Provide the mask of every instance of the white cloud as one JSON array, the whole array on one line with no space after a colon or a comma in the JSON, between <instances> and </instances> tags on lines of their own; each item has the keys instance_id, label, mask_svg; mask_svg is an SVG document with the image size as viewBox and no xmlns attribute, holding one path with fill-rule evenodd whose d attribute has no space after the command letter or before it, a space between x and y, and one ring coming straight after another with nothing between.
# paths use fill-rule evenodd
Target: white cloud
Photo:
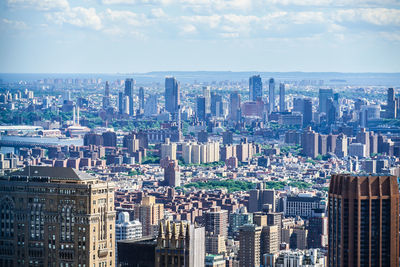
<instances>
[{"instance_id":1,"label":"white cloud","mask_svg":"<svg viewBox=\"0 0 400 267\"><path fill-rule=\"evenodd\" d=\"M335 13L333 17L339 22L364 22L380 26L400 26L400 9L376 8L363 8L361 9L350 9L340 10Z\"/></svg>"},{"instance_id":2,"label":"white cloud","mask_svg":"<svg viewBox=\"0 0 400 267\"><path fill-rule=\"evenodd\" d=\"M197 28L193 25L189 24L188 25L184 25L182 28L182 33L185 34L193 34L197 32Z\"/></svg>"},{"instance_id":3,"label":"white cloud","mask_svg":"<svg viewBox=\"0 0 400 267\"><path fill-rule=\"evenodd\" d=\"M6 25L7 28L10 28L18 30L24 30L28 28L28 27L25 22L21 21L11 20L5 18L3 19L2 20L2 24Z\"/></svg>"},{"instance_id":4,"label":"white cloud","mask_svg":"<svg viewBox=\"0 0 400 267\"><path fill-rule=\"evenodd\" d=\"M138 14L130 11L120 10L115 10L107 9L105 13L103 15L104 18L108 19L112 22L122 23L127 24L134 26L142 26L149 23L145 15L141 14Z\"/></svg>"},{"instance_id":5,"label":"white cloud","mask_svg":"<svg viewBox=\"0 0 400 267\"><path fill-rule=\"evenodd\" d=\"M152 10L151 8L151 13L152 17L157 18L162 18L168 16L165 13L162 8L153 8Z\"/></svg>"},{"instance_id":6,"label":"white cloud","mask_svg":"<svg viewBox=\"0 0 400 267\"><path fill-rule=\"evenodd\" d=\"M9 7L16 8L21 8L34 9L43 11L56 10L61 10L66 9L70 6L67 0L7 0L7 4Z\"/></svg>"},{"instance_id":7,"label":"white cloud","mask_svg":"<svg viewBox=\"0 0 400 267\"><path fill-rule=\"evenodd\" d=\"M65 11L61 12L57 12L50 14L46 15L47 19L57 24L70 24L79 27L86 28L90 28L96 30L100 30L102 27L102 23L101 19L94 8L74 7L75 8L70 8Z\"/></svg>"}]
</instances>

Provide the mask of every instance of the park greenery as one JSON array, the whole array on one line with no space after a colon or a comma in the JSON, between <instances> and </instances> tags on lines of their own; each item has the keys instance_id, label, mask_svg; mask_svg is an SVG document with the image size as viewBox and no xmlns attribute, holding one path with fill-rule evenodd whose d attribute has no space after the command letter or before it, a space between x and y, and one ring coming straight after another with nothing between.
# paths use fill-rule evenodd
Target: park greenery
<instances>
[{"instance_id":1,"label":"park greenery","mask_svg":"<svg viewBox=\"0 0 400 267\"><path fill-rule=\"evenodd\" d=\"M199 189L217 189L224 188L228 190L228 192L245 191L247 191L255 188L255 184L250 182L233 180L212 180L214 181L200 182L194 182L187 184L183 187L188 188L189 188L193 187Z\"/></svg>"}]
</instances>

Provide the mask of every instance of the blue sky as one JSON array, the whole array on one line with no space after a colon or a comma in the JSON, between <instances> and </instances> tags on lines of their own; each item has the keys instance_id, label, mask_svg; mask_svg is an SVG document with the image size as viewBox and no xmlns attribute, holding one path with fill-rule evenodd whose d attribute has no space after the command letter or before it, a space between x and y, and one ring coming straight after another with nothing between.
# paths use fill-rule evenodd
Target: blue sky
<instances>
[{"instance_id":1,"label":"blue sky","mask_svg":"<svg viewBox=\"0 0 400 267\"><path fill-rule=\"evenodd\" d=\"M124 73L166 70L211 70L252 71L328 71L351 72L400 72L400 0L171 0L0 0L0 72L59 73Z\"/></svg>"}]
</instances>

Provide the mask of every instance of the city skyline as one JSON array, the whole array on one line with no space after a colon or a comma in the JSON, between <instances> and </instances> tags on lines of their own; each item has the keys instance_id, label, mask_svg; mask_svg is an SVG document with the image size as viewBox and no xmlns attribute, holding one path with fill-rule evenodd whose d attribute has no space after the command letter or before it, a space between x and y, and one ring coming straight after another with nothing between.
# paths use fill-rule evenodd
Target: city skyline
<instances>
[{"instance_id":1,"label":"city skyline","mask_svg":"<svg viewBox=\"0 0 400 267\"><path fill-rule=\"evenodd\" d=\"M146 72L156 70L220 70L243 71L257 70L264 71L302 71L385 72L399 72L400 24L399 2L393 0L381 1L307 1L289 0L281 2L270 0L195 1L175 0L136 1L132 0L74 1L61 0L53 1L21 0L7 0L0 8L0 30L2 35L0 72L41 73L50 72L87 73Z\"/></svg>"}]
</instances>

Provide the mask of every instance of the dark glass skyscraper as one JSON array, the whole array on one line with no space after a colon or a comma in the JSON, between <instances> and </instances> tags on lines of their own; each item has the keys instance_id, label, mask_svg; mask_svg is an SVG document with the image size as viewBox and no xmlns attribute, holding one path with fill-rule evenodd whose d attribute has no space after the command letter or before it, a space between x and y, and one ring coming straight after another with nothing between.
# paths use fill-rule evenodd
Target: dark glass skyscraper
<instances>
[{"instance_id":1,"label":"dark glass skyscraper","mask_svg":"<svg viewBox=\"0 0 400 267\"><path fill-rule=\"evenodd\" d=\"M165 82L165 107L167 111L174 115L178 113L180 102L179 89L179 85L177 81L174 77L166 77Z\"/></svg>"},{"instance_id":2,"label":"dark glass skyscraper","mask_svg":"<svg viewBox=\"0 0 400 267\"><path fill-rule=\"evenodd\" d=\"M329 189L328 208L328 266L332 267L341 266L399 266L399 190L396 176L356 176L345 174L343 175L332 175Z\"/></svg>"},{"instance_id":3,"label":"dark glass skyscraper","mask_svg":"<svg viewBox=\"0 0 400 267\"><path fill-rule=\"evenodd\" d=\"M322 113L322 112L327 113L327 102L329 98L332 98L333 100L333 90L331 89L319 89L319 112Z\"/></svg>"},{"instance_id":4,"label":"dark glass skyscraper","mask_svg":"<svg viewBox=\"0 0 400 267\"><path fill-rule=\"evenodd\" d=\"M141 87L139 89L139 109L144 109L145 98L144 95L144 89L145 88Z\"/></svg>"},{"instance_id":5,"label":"dark glass skyscraper","mask_svg":"<svg viewBox=\"0 0 400 267\"><path fill-rule=\"evenodd\" d=\"M255 75L249 78L249 99L250 101L254 101L261 100L262 98L263 93L262 90L262 80L260 76L261 75Z\"/></svg>"},{"instance_id":6,"label":"dark glass skyscraper","mask_svg":"<svg viewBox=\"0 0 400 267\"><path fill-rule=\"evenodd\" d=\"M273 78L272 77L269 81L269 99L268 112L271 113L274 111L275 111L275 82Z\"/></svg>"},{"instance_id":7,"label":"dark glass skyscraper","mask_svg":"<svg viewBox=\"0 0 400 267\"><path fill-rule=\"evenodd\" d=\"M134 115L134 111L133 96L134 86L135 82L133 79L129 78L125 80L125 88L124 95L129 97L129 115Z\"/></svg>"},{"instance_id":8,"label":"dark glass skyscraper","mask_svg":"<svg viewBox=\"0 0 400 267\"><path fill-rule=\"evenodd\" d=\"M197 97L196 110L197 117L200 121L204 121L206 116L206 98L204 97Z\"/></svg>"},{"instance_id":9,"label":"dark glass skyscraper","mask_svg":"<svg viewBox=\"0 0 400 267\"><path fill-rule=\"evenodd\" d=\"M280 112L284 112L286 110L285 99L285 85L284 83L280 83L279 98L279 110Z\"/></svg>"},{"instance_id":10,"label":"dark glass skyscraper","mask_svg":"<svg viewBox=\"0 0 400 267\"><path fill-rule=\"evenodd\" d=\"M241 99L240 94L236 91L230 94L230 96L229 101L230 99L229 112L229 119L233 121L237 122L240 120L241 114Z\"/></svg>"}]
</instances>

